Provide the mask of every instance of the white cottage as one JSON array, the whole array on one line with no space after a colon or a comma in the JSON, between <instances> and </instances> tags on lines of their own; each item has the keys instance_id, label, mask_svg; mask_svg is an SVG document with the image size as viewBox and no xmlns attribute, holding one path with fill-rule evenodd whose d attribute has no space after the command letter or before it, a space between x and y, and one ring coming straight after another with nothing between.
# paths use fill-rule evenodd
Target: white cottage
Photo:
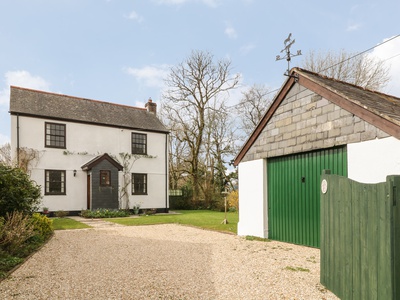
<instances>
[{"instance_id":1,"label":"white cottage","mask_svg":"<svg viewBox=\"0 0 400 300\"><path fill-rule=\"evenodd\" d=\"M168 212L168 131L156 116L156 104L149 100L145 108L140 108L51 93L12 86L10 100L11 128L11 144L14 160L27 167L31 177L42 187L43 205L51 211L64 210L73 214L85 209L110 208L132 208L134 204L140 204L142 208L155 208L159 211Z\"/></svg>"},{"instance_id":2,"label":"white cottage","mask_svg":"<svg viewBox=\"0 0 400 300\"><path fill-rule=\"evenodd\" d=\"M319 204L320 188L320 176L323 169L330 169L333 174L343 175L360 182L373 183L385 181L387 175L400 174L400 98L368 90L349 84L335 80L298 68L294 68L264 116L235 159L235 163L239 169L239 199L240 203L238 235L251 235L311 246L319 247L320 208Z\"/></svg>"}]
</instances>

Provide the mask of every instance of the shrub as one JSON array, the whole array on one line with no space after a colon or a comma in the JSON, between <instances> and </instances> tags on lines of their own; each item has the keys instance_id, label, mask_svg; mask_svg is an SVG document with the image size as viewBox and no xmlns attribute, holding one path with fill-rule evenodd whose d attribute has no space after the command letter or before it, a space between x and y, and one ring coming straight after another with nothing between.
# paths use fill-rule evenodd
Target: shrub
<instances>
[{"instance_id":1,"label":"shrub","mask_svg":"<svg viewBox=\"0 0 400 300\"><path fill-rule=\"evenodd\" d=\"M8 272L16 266L24 261L24 259L10 255L6 252L0 249L0 280L6 277Z\"/></svg>"},{"instance_id":2,"label":"shrub","mask_svg":"<svg viewBox=\"0 0 400 300\"><path fill-rule=\"evenodd\" d=\"M235 190L229 193L227 197L228 207L231 208L235 207L235 210L238 210L239 206L239 197L238 192L239 191Z\"/></svg>"},{"instance_id":3,"label":"shrub","mask_svg":"<svg viewBox=\"0 0 400 300\"><path fill-rule=\"evenodd\" d=\"M99 209L95 210L85 210L81 211L81 216L85 218L107 218L124 217L128 217L130 214L129 210L121 210L103 209Z\"/></svg>"},{"instance_id":4,"label":"shrub","mask_svg":"<svg viewBox=\"0 0 400 300\"><path fill-rule=\"evenodd\" d=\"M56 212L55 211L55 216L59 218L63 218L67 216L68 216L68 212L67 211L59 210Z\"/></svg>"},{"instance_id":5,"label":"shrub","mask_svg":"<svg viewBox=\"0 0 400 300\"><path fill-rule=\"evenodd\" d=\"M0 211L0 216L6 216L7 213L11 213L14 211L20 211L29 214L39 209L40 199L40 187L34 181L30 180L29 176L19 168L14 168L0 164L0 207L2 208Z\"/></svg>"},{"instance_id":6,"label":"shrub","mask_svg":"<svg viewBox=\"0 0 400 300\"><path fill-rule=\"evenodd\" d=\"M31 218L29 222L33 225L33 229L35 234L34 237L40 241L44 241L48 238L50 237L53 232L52 220L45 216L38 213L34 213Z\"/></svg>"},{"instance_id":7,"label":"shrub","mask_svg":"<svg viewBox=\"0 0 400 300\"><path fill-rule=\"evenodd\" d=\"M30 217L22 212L14 211L14 212L6 214L6 218L2 218L2 223L0 227L0 245L3 249L11 254L17 253L22 246L25 241L34 236L34 227L30 221Z\"/></svg>"}]
</instances>

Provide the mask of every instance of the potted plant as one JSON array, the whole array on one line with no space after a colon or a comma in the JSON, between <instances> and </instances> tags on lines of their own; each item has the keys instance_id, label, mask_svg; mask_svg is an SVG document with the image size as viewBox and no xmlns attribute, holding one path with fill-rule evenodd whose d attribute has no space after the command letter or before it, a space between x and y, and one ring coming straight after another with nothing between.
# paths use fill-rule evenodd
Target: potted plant
<instances>
[{"instance_id":1,"label":"potted plant","mask_svg":"<svg viewBox=\"0 0 400 300\"><path fill-rule=\"evenodd\" d=\"M43 214L47 215L48 213L49 215L49 208L47 207L43 207Z\"/></svg>"},{"instance_id":2,"label":"potted plant","mask_svg":"<svg viewBox=\"0 0 400 300\"><path fill-rule=\"evenodd\" d=\"M133 211L134 215L138 215L139 214L140 204L136 203L134 203L133 207Z\"/></svg>"}]
</instances>

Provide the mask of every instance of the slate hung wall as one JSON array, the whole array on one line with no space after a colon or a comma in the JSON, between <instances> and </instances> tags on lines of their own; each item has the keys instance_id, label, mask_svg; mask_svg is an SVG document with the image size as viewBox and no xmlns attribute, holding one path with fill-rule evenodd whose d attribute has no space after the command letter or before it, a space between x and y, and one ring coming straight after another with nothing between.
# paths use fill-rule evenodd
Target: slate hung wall
<instances>
[{"instance_id":1,"label":"slate hung wall","mask_svg":"<svg viewBox=\"0 0 400 300\"><path fill-rule=\"evenodd\" d=\"M306 88L296 83L279 106L258 138L242 160L243 162L256 159L280 156L343 145L390 136L379 129Z\"/></svg>"}]
</instances>

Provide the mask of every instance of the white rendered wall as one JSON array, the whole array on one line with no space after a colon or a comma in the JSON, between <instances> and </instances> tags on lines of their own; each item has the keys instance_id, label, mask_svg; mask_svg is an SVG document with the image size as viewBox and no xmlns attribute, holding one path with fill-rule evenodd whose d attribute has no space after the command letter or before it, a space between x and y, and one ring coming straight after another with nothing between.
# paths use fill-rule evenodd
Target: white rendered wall
<instances>
[{"instance_id":1,"label":"white rendered wall","mask_svg":"<svg viewBox=\"0 0 400 300\"><path fill-rule=\"evenodd\" d=\"M239 178L239 212L238 235L250 235L264 238L268 238L267 225L268 227L267 210L267 199L266 160L263 159L245 162L239 164L238 174Z\"/></svg>"},{"instance_id":2,"label":"white rendered wall","mask_svg":"<svg viewBox=\"0 0 400 300\"><path fill-rule=\"evenodd\" d=\"M348 166L348 177L353 180L364 183L377 183L386 181L386 176L391 175L400 175L400 140L393 137L389 137L387 138L379 139L353 144L347 144Z\"/></svg>"},{"instance_id":3,"label":"white rendered wall","mask_svg":"<svg viewBox=\"0 0 400 300\"><path fill-rule=\"evenodd\" d=\"M32 167L31 178L42 186L42 195L44 195L44 169L66 170L66 195L44 196L42 200L43 206L49 207L50 211L63 210L81 210L87 208L87 172L82 170L81 166L99 155L106 153L119 158L119 153L131 153L131 132L143 133L147 134L147 154L155 158L141 158L134 163L130 173L146 173L148 178L148 195L131 195L131 186L129 185L130 208L135 203L141 203L143 208L165 208L168 195L166 195L166 155L165 151L167 135L160 133L145 132L116 128L34 118L19 116L19 146L39 150L40 159ZM55 123L66 124L66 149L48 148L44 147L45 139L45 121ZM11 119L11 134L12 148L14 156L17 145L17 117L13 115ZM73 176L73 170L77 170L76 177Z\"/></svg>"}]
</instances>

